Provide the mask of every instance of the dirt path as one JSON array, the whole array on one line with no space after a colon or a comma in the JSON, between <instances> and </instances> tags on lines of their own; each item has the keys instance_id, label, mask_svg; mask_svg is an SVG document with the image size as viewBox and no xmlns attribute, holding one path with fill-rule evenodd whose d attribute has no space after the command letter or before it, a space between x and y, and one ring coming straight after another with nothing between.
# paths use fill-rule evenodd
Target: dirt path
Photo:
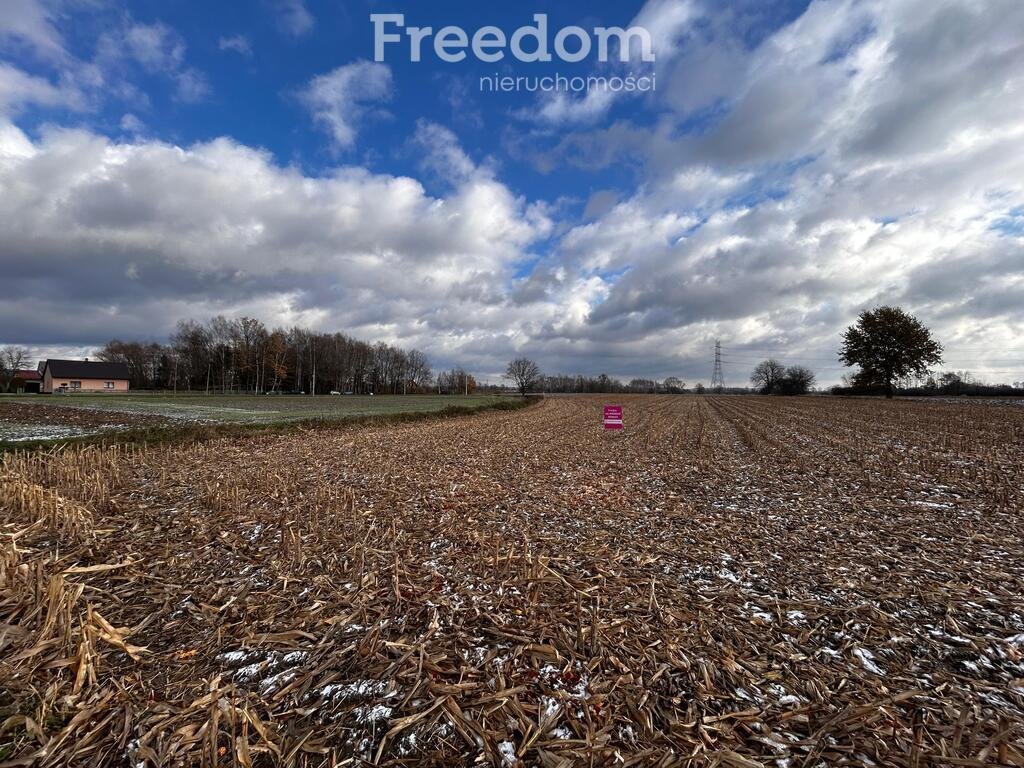
<instances>
[{"instance_id":1,"label":"dirt path","mask_svg":"<svg viewBox=\"0 0 1024 768\"><path fill-rule=\"evenodd\" d=\"M5 463L7 535L39 520L6 555L0 621L15 629L0 640L11 712L45 711L39 733L13 725L12 755L45 749L55 762L306 764L353 758L399 764L639 764L806 765L906 765L1023 762L1020 725L1024 710L1023 416L1020 409L822 399L624 397L625 432L608 435L599 426L604 397L552 398L529 410L382 427L350 427L141 450L95 448Z\"/></svg>"}]
</instances>

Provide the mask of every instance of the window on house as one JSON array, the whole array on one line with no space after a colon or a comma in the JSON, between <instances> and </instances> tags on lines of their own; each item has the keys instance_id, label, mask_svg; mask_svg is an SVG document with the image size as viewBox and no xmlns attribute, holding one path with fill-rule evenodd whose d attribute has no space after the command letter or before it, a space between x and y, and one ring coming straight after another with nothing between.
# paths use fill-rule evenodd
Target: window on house
<instances>
[{"instance_id":1,"label":"window on house","mask_svg":"<svg viewBox=\"0 0 1024 768\"><path fill-rule=\"evenodd\" d=\"M106 389L114 389L115 385L116 384L112 381L106 381L104 385L105 390Z\"/></svg>"},{"instance_id":2,"label":"window on house","mask_svg":"<svg viewBox=\"0 0 1024 768\"><path fill-rule=\"evenodd\" d=\"M81 381L71 381L70 384L70 388L73 389L80 389L81 387Z\"/></svg>"}]
</instances>

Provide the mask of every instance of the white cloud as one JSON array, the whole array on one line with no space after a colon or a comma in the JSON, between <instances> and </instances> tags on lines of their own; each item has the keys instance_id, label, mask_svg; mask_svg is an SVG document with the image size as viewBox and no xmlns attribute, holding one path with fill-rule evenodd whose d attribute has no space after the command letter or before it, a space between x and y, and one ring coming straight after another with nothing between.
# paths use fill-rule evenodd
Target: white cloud
<instances>
[{"instance_id":1,"label":"white cloud","mask_svg":"<svg viewBox=\"0 0 1024 768\"><path fill-rule=\"evenodd\" d=\"M315 121L327 130L336 146L345 150L355 144L359 124L373 109L372 104L390 99L392 92L392 76L390 68L385 64L361 60L337 68L328 73L315 77L300 94L300 99L310 111Z\"/></svg>"},{"instance_id":2,"label":"white cloud","mask_svg":"<svg viewBox=\"0 0 1024 768\"><path fill-rule=\"evenodd\" d=\"M195 68L188 68L176 74L176 98L182 102L193 103L200 101L209 95L211 89L205 75Z\"/></svg>"},{"instance_id":3,"label":"white cloud","mask_svg":"<svg viewBox=\"0 0 1024 768\"><path fill-rule=\"evenodd\" d=\"M421 119L417 124L417 129L412 142L420 155L420 167L427 172L447 180L455 182L465 181L478 172L477 166L462 148L458 139L450 129L435 123Z\"/></svg>"},{"instance_id":4,"label":"white cloud","mask_svg":"<svg viewBox=\"0 0 1024 768\"><path fill-rule=\"evenodd\" d=\"M653 131L623 124L566 137L557 155L600 167L637 156L645 162L645 176L635 193L589 222L572 228L559 244L564 273L604 276L607 292L577 331L578 340L621 342L651 359L665 359L668 347L702 358L716 335L752 358L775 349L819 369L821 381L836 381L841 371L834 357L839 332L861 309L884 301L904 304L933 326L947 346L948 367L971 368L990 379L1021 379L1021 369L999 353L1024 332L1024 238L996 227L1024 206L1024 100L1012 97L1024 89L1024 58L1017 29L1024 28L1024 5L1003 1L984 9L967 2L820 2L747 53L731 40L689 41L680 48L661 102L678 112ZM689 76L688 69L701 60L725 67L730 77ZM715 102L722 106L695 131L676 127ZM747 371L739 364L732 380L744 379Z\"/></svg>"},{"instance_id":5,"label":"white cloud","mask_svg":"<svg viewBox=\"0 0 1024 768\"><path fill-rule=\"evenodd\" d=\"M124 44L124 51L149 71L176 70L184 63L186 47L185 42L178 33L165 24L158 22L151 24L132 23L119 35L119 42Z\"/></svg>"},{"instance_id":6,"label":"white cloud","mask_svg":"<svg viewBox=\"0 0 1024 768\"><path fill-rule=\"evenodd\" d=\"M287 35L293 38L302 38L311 32L315 25L315 19L306 7L304 0L271 0L279 21L280 29Z\"/></svg>"},{"instance_id":7,"label":"white cloud","mask_svg":"<svg viewBox=\"0 0 1024 768\"><path fill-rule=\"evenodd\" d=\"M133 65L149 73L166 77L174 86L174 98L179 102L192 103L204 100L211 92L207 77L203 72L187 63L187 44L179 32L163 22L139 23L129 19L120 25L102 34L97 43L97 53L95 62L96 80L93 84L93 92L108 98L113 95L138 102L135 108L145 107L148 95L138 92L132 84Z\"/></svg>"},{"instance_id":8,"label":"white cloud","mask_svg":"<svg viewBox=\"0 0 1024 768\"><path fill-rule=\"evenodd\" d=\"M609 51L609 61L592 73L595 78L632 75L637 76L653 74L657 77L677 55L682 39L686 38L692 25L701 17L701 12L692 0L648 0L626 27L640 27L648 31L656 59L653 64L644 63L641 58L641 49L637 44L629 51L629 63L620 63L618 51ZM573 95L564 91L543 93L535 107L519 111L517 115L550 126L569 126L594 124L605 117L615 102L623 97L645 95L640 92L614 91L597 78L594 85L581 95Z\"/></svg>"},{"instance_id":9,"label":"white cloud","mask_svg":"<svg viewBox=\"0 0 1024 768\"><path fill-rule=\"evenodd\" d=\"M696 4L690 0L648 0L630 23L631 26L638 26L646 29L651 33L652 47L656 60L664 64L677 55L682 39L686 37L692 26L703 14ZM631 51L631 61L635 62L639 60L639 51Z\"/></svg>"},{"instance_id":10,"label":"white cloud","mask_svg":"<svg viewBox=\"0 0 1024 768\"><path fill-rule=\"evenodd\" d=\"M64 107L74 109L82 108L84 101L82 94L74 87L67 83L54 84L45 78L31 75L7 63L0 61L0 114L9 114L27 105L34 105L48 107Z\"/></svg>"},{"instance_id":11,"label":"white cloud","mask_svg":"<svg viewBox=\"0 0 1024 768\"><path fill-rule=\"evenodd\" d=\"M276 323L301 316L329 328L404 341L446 354L517 325L531 311L508 306L506 289L532 244L550 233L551 224L542 207L528 204L495 179L477 173L456 184L447 197L431 197L417 180L348 168L318 179L276 164L269 154L223 139L184 148L146 140L121 144L85 131L49 131L36 143L8 124L0 133L0 187L11 191L0 199L0 264L12 299L0 309L0 321L7 333L30 343L94 343L116 334L162 335L178 317L253 311ZM70 311L79 319L73 326L56 319Z\"/></svg>"},{"instance_id":12,"label":"white cloud","mask_svg":"<svg viewBox=\"0 0 1024 768\"><path fill-rule=\"evenodd\" d=\"M237 53L242 56L248 58L253 55L251 42L247 36L239 34L231 36L223 36L219 38L218 45L219 50L224 51L231 51Z\"/></svg>"},{"instance_id":13,"label":"white cloud","mask_svg":"<svg viewBox=\"0 0 1024 768\"><path fill-rule=\"evenodd\" d=\"M138 134L143 132L145 128L144 123L135 115L131 113L125 113L119 122L120 129L133 134Z\"/></svg>"},{"instance_id":14,"label":"white cloud","mask_svg":"<svg viewBox=\"0 0 1024 768\"><path fill-rule=\"evenodd\" d=\"M18 44L27 45L36 55L53 60L63 60L67 57L62 37L54 25L50 10L38 0L4 0L2 11L0 11L0 44Z\"/></svg>"}]
</instances>

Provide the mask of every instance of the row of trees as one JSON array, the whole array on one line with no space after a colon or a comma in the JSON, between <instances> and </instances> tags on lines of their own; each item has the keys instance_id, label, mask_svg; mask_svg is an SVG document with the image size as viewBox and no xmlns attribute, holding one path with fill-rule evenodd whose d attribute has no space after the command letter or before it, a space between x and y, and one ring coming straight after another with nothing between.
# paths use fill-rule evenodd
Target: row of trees
<instances>
[{"instance_id":1,"label":"row of trees","mask_svg":"<svg viewBox=\"0 0 1024 768\"><path fill-rule=\"evenodd\" d=\"M915 382L901 388L902 393L918 396L1005 396L1020 396L1024 386L1024 381L1000 384L988 384L979 380L967 371L953 371L944 373L937 377L930 375L922 382Z\"/></svg>"},{"instance_id":2,"label":"row of trees","mask_svg":"<svg viewBox=\"0 0 1024 768\"><path fill-rule=\"evenodd\" d=\"M478 386L475 378L460 367L456 367L450 370L438 374L436 384L436 391L440 394L456 395L460 394L469 395L477 391Z\"/></svg>"},{"instance_id":3,"label":"row of trees","mask_svg":"<svg viewBox=\"0 0 1024 768\"><path fill-rule=\"evenodd\" d=\"M850 381L854 391L880 390L892 398L896 382L912 377L923 378L928 375L930 366L941 364L943 347L921 322L898 307L885 306L860 313L857 322L844 332L839 358L845 365L859 368ZM506 375L523 394L538 388L551 392L640 392L645 393L683 391L686 384L673 377L660 384L650 379L633 379L627 386L605 375L594 378L579 376L544 376L535 362L527 358L517 358L508 364ZM752 385L762 394L800 395L809 392L815 382L815 373L801 365L785 366L773 358L758 363L751 376ZM939 382L930 381L931 389L962 390L966 383L962 374L946 373Z\"/></svg>"},{"instance_id":4,"label":"row of trees","mask_svg":"<svg viewBox=\"0 0 1024 768\"><path fill-rule=\"evenodd\" d=\"M123 362L129 367L132 388L236 393L293 392L410 393L432 391L449 394L470 394L478 388L475 379L460 367L440 373L434 380L427 357L419 350L364 342L342 333L321 333L298 327L269 329L259 320L247 317L229 319L219 316L204 324L189 320L180 321L168 344L111 340L97 353L101 360ZM860 313L857 322L845 330L839 360L858 369L836 393L882 393L891 398L898 384L915 381L914 394L1015 394L1024 384L988 386L975 381L965 372L946 372L936 379L930 375L930 366L942 364L942 346L922 323L899 308L885 306ZM535 362L526 357L509 361L505 375L521 393L540 391L556 393L682 393L687 385L675 376L661 381L637 377L626 383L603 374L596 377L543 374ZM815 373L802 366L785 366L774 358L758 363L750 379L756 389L765 394L805 394L815 383ZM0 391L8 391L16 371L28 365L28 350L10 345L0 350Z\"/></svg>"},{"instance_id":5,"label":"row of trees","mask_svg":"<svg viewBox=\"0 0 1024 768\"><path fill-rule=\"evenodd\" d=\"M168 344L111 340L98 352L99 360L127 363L133 389L163 389L228 393L297 392L323 394L333 391L361 394L372 393L402 394L432 390L433 378L428 359L417 349L405 349L380 342L371 344L340 333L322 333L299 327L270 329L257 319L247 317L229 319L219 316L204 324L189 320L180 321Z\"/></svg>"},{"instance_id":6,"label":"row of trees","mask_svg":"<svg viewBox=\"0 0 1024 768\"><path fill-rule=\"evenodd\" d=\"M510 361L506 369L505 377L524 395L531 391L540 391L548 393L628 393L651 394L658 393L677 394L685 391L686 383L677 377L669 377L662 381L645 378L632 378L628 384L604 374L594 377L561 374L545 375L534 361L528 358L522 357Z\"/></svg>"}]
</instances>

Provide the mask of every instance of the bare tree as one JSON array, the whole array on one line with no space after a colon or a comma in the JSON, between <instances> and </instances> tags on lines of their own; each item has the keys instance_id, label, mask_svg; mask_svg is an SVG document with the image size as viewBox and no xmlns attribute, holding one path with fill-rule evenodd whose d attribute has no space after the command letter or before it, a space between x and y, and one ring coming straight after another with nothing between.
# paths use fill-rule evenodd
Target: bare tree
<instances>
[{"instance_id":1,"label":"bare tree","mask_svg":"<svg viewBox=\"0 0 1024 768\"><path fill-rule=\"evenodd\" d=\"M759 390L762 394L772 394L777 391L785 374L785 367L775 359L769 359L763 361L756 366L751 376L751 381Z\"/></svg>"},{"instance_id":2,"label":"bare tree","mask_svg":"<svg viewBox=\"0 0 1024 768\"><path fill-rule=\"evenodd\" d=\"M3 386L3 391L8 392L17 372L24 367L29 355L29 351L24 348L11 345L0 349L0 382Z\"/></svg>"},{"instance_id":3,"label":"bare tree","mask_svg":"<svg viewBox=\"0 0 1024 768\"><path fill-rule=\"evenodd\" d=\"M505 377L513 381L523 397L529 391L536 386L541 377L541 372L537 364L528 358L522 357L513 360L509 362L506 370Z\"/></svg>"},{"instance_id":4,"label":"bare tree","mask_svg":"<svg viewBox=\"0 0 1024 768\"><path fill-rule=\"evenodd\" d=\"M674 376L670 376L664 380L663 385L665 391L671 394L677 394L682 392L685 388L685 382Z\"/></svg>"},{"instance_id":5,"label":"bare tree","mask_svg":"<svg viewBox=\"0 0 1024 768\"><path fill-rule=\"evenodd\" d=\"M415 391L425 386L429 381L431 377L431 371L428 359L424 353L417 349L413 349L408 352L407 359L407 378L409 383Z\"/></svg>"}]
</instances>

